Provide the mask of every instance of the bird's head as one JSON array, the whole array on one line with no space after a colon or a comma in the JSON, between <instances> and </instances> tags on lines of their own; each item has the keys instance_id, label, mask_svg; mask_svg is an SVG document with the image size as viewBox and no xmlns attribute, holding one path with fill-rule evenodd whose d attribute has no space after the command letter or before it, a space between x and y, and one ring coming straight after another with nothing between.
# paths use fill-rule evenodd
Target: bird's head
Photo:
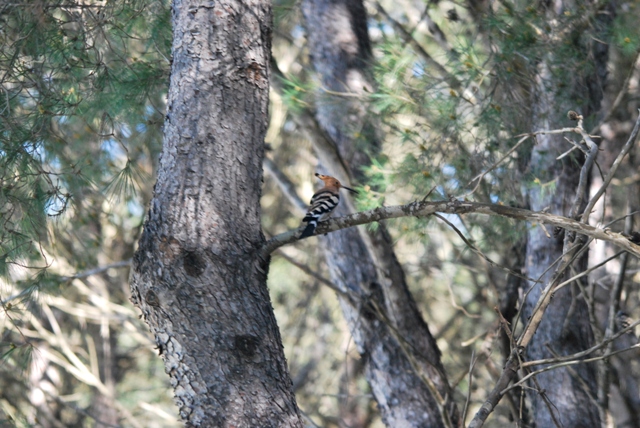
<instances>
[{"instance_id":1,"label":"bird's head","mask_svg":"<svg viewBox=\"0 0 640 428\"><path fill-rule=\"evenodd\" d=\"M358 192L355 190L341 184L340 181L335 178L331 176L319 174L320 173L315 173L315 176L322 180L327 187L334 187L338 189L343 188L357 194Z\"/></svg>"}]
</instances>

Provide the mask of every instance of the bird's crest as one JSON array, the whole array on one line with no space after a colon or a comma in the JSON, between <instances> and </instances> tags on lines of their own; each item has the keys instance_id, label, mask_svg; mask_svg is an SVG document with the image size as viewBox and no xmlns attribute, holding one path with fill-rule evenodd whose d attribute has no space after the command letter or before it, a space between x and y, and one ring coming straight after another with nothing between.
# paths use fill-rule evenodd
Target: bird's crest
<instances>
[{"instance_id":1,"label":"bird's crest","mask_svg":"<svg viewBox=\"0 0 640 428\"><path fill-rule=\"evenodd\" d=\"M315 173L315 176L322 180L324 183L326 187L334 187L337 189L343 188L357 194L358 192L348 187L341 184L340 181L335 178L331 176L319 174L320 173Z\"/></svg>"}]
</instances>

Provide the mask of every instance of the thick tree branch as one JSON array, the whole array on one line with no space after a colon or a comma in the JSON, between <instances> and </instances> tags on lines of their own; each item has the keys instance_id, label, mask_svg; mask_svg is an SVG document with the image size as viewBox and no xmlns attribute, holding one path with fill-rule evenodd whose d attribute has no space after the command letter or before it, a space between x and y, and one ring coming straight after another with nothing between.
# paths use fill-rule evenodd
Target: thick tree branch
<instances>
[{"instance_id":1,"label":"thick tree branch","mask_svg":"<svg viewBox=\"0 0 640 428\"><path fill-rule=\"evenodd\" d=\"M416 201L405 205L376 208L372 210L360 212L330 220L319 224L315 234L320 235L354 226L395 218L410 217L426 217L436 213L459 214L467 214L472 213L510 218L518 220L551 225L596 239L607 241L619 247L640 258L640 246L633 243L622 235L607 229L597 228L563 216L494 204L488 204L453 200L436 202ZM282 246L296 241L303 228L301 227L278 235L268 240L259 252L259 257L265 261L273 251Z\"/></svg>"}]
</instances>

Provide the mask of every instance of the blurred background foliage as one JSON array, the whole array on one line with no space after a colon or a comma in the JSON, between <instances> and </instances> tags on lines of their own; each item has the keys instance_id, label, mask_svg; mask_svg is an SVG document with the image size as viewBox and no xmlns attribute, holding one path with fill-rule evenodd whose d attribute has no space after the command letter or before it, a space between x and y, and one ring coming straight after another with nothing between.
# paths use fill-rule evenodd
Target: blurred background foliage
<instances>
[{"instance_id":1,"label":"blurred background foliage","mask_svg":"<svg viewBox=\"0 0 640 428\"><path fill-rule=\"evenodd\" d=\"M2 302L0 354L0 425L59 427L102 426L170 427L179 425L169 382L148 330L128 300L128 269L152 190L160 150L171 55L170 0L18 0L0 4L0 298ZM539 6L496 0L481 15L470 1L365 1L374 53L372 69L377 88L362 99L384 138L382 149L363 173L366 181L351 184L360 189L359 209L406 203L416 199L467 199L525 207L522 190L531 186L554 187L523 168L533 141L526 141L487 175L477 178L515 146L533 114L525 101L531 68L550 51L557 52L548 84L561 89L569 100L589 88L572 88L571 75L588 71L591 59L576 57L570 42L576 33L546 37L547 24ZM471 387L471 412L479 406L502 368L502 358L493 341L497 326L495 312L506 286L506 273L471 251L456 233L441 220L407 218L387 223L414 296L441 349L450 381L461 404ZM310 423L325 427L381 427L381 422L335 296L314 238L280 250L273 258L268 282L299 404ZM274 73L267 156L297 187L299 196L308 201L315 188L315 155L296 116L312 109L320 89L309 62L299 2L275 1L273 55L282 75ZM586 127L602 135L613 152L624 142L638 113L640 71L638 67L640 5L634 1L621 1L612 31L592 43L610 42L609 75L602 109L586 119ZM527 224L497 218L445 216L467 239L493 261L511 269ZM265 175L262 224L268 237L298 226L301 217L271 175ZM625 214L628 186L638 181L638 149L625 162L607 197L604 217L610 221ZM638 317L638 261L630 261L624 299L627 310ZM595 25L591 15L580 4L561 15L567 29ZM508 410L499 408L486 426L506 426ZM475 369L473 386L468 383L468 369L473 351L484 362ZM614 281L608 264L596 278L603 287ZM429 29L435 22L443 36Z\"/></svg>"}]
</instances>

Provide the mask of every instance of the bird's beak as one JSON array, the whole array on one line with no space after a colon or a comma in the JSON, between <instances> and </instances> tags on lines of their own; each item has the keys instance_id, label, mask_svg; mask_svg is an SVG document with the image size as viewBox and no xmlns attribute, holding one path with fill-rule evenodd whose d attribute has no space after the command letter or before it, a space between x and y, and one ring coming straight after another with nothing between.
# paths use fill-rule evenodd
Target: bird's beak
<instances>
[{"instance_id":1,"label":"bird's beak","mask_svg":"<svg viewBox=\"0 0 640 428\"><path fill-rule=\"evenodd\" d=\"M355 190L350 188L343 185L344 186L340 186L343 188L352 192L356 194L358 194L358 191Z\"/></svg>"}]
</instances>

